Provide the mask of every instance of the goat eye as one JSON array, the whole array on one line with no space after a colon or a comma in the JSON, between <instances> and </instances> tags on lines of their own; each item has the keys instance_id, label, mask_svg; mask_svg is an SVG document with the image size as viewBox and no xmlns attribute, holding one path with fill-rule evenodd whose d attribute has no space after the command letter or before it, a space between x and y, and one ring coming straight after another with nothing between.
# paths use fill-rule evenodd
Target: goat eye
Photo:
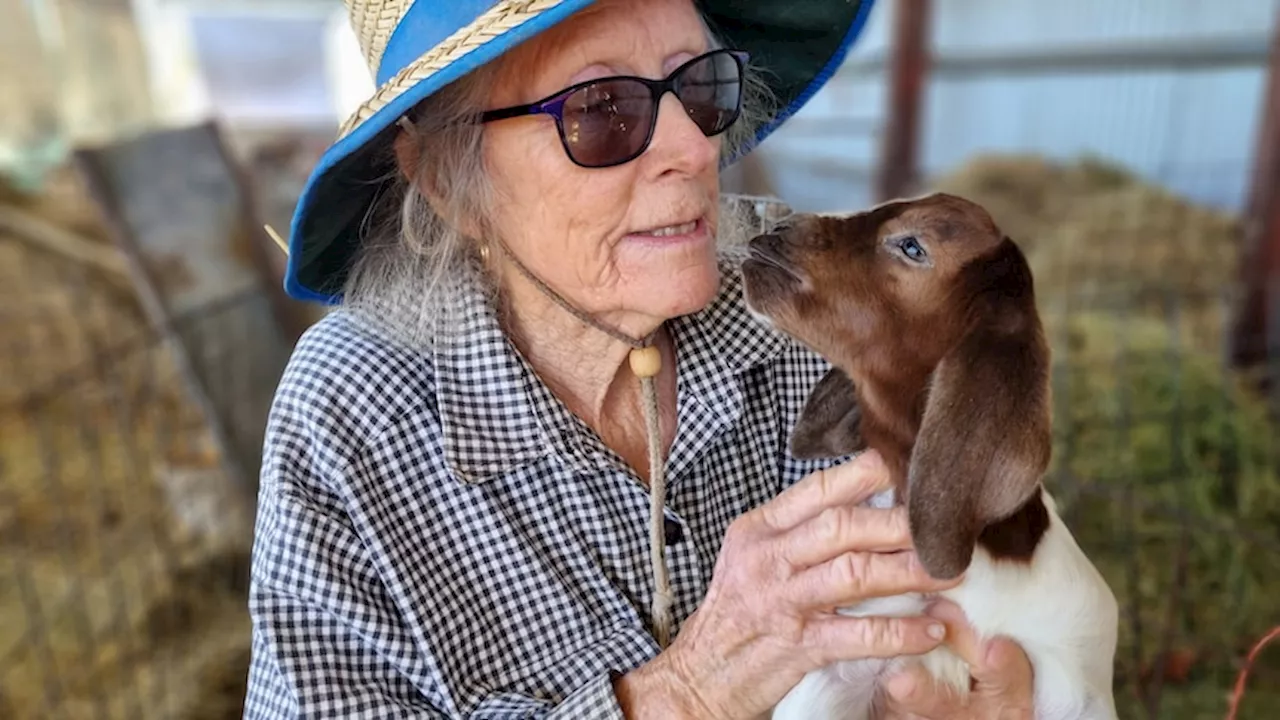
<instances>
[{"instance_id":1,"label":"goat eye","mask_svg":"<svg viewBox=\"0 0 1280 720\"><path fill-rule=\"evenodd\" d=\"M902 251L908 258L916 261L920 261L924 259L926 254L923 248L915 237L908 237L901 240L899 244Z\"/></svg>"}]
</instances>

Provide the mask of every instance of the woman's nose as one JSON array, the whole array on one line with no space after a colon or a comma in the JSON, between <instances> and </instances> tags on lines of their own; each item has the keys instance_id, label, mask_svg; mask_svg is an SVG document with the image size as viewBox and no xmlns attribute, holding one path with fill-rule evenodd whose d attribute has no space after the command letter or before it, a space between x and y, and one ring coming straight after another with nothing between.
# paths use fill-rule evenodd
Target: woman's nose
<instances>
[{"instance_id":1,"label":"woman's nose","mask_svg":"<svg viewBox=\"0 0 1280 720\"><path fill-rule=\"evenodd\" d=\"M663 166L663 171L677 171L692 174L699 174L718 161L719 153L719 137L711 138L705 136L688 114L681 102L673 93L667 93L661 99L658 111L658 116L649 152L653 156L652 160Z\"/></svg>"}]
</instances>

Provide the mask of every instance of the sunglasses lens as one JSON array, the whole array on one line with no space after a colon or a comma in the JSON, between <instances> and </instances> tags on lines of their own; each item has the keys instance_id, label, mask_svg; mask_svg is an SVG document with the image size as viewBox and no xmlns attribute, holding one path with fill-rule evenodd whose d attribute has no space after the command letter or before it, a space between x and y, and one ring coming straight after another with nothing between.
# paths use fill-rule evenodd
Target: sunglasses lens
<instances>
[{"instance_id":1,"label":"sunglasses lens","mask_svg":"<svg viewBox=\"0 0 1280 720\"><path fill-rule=\"evenodd\" d=\"M649 89L641 83L622 80L612 80L593 84L577 91L567 98L563 108L563 128L566 145L576 161L586 166L602 166L620 162L639 152L646 139L655 109Z\"/></svg>"},{"instance_id":2,"label":"sunglasses lens","mask_svg":"<svg viewBox=\"0 0 1280 720\"><path fill-rule=\"evenodd\" d=\"M643 151L652 127L657 105L650 89L643 83L625 79L612 79L590 84L575 91L566 98L562 109L564 142L576 163L590 167L601 167L628 161ZM711 136L725 131L737 119L741 97L741 66L732 54L716 51L686 66L676 81L676 93L692 120L706 136Z\"/></svg>"},{"instance_id":3,"label":"sunglasses lens","mask_svg":"<svg viewBox=\"0 0 1280 720\"><path fill-rule=\"evenodd\" d=\"M729 53L714 53L686 67L679 80L677 93L689 116L705 135L712 136L725 131L735 120L739 112L741 97L741 70L737 60Z\"/></svg>"}]
</instances>

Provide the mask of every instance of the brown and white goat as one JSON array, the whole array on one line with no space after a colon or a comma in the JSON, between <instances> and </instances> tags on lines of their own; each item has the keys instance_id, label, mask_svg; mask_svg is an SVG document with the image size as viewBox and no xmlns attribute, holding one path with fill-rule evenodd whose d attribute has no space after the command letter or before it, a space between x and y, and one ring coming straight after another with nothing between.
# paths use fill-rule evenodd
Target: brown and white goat
<instances>
[{"instance_id":1,"label":"brown and white goat","mask_svg":"<svg viewBox=\"0 0 1280 720\"><path fill-rule=\"evenodd\" d=\"M834 366L813 390L792 434L792 454L802 458L839 457L874 447L885 459L895 488L869 501L879 507L905 503L914 545L921 565L935 578L965 577L960 586L940 594L957 603L983 637L1002 635L1018 641L1033 663L1037 720L1114 719L1112 683L1118 616L1114 594L1059 518L1053 500L1041 483L1051 455L1050 353L1036 308L1032 273L1020 249L977 203L942 193L890 202L846 216L796 214L771 233L754 238L742 267L748 308L759 318L824 356ZM881 679L913 658L842 662L807 675L773 711L774 720L866 720L882 713ZM929 597L905 595L869 600L837 612L858 616L904 616L922 613ZM944 646L918 658L937 679L967 693L971 682L966 663Z\"/></svg>"}]
</instances>

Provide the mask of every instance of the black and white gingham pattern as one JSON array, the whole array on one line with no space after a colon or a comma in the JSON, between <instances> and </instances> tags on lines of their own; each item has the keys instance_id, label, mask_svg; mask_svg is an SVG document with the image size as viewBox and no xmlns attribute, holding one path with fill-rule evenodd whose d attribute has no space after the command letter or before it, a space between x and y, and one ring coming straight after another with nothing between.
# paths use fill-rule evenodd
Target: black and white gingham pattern
<instances>
[{"instance_id":1,"label":"black and white gingham pattern","mask_svg":"<svg viewBox=\"0 0 1280 720\"><path fill-rule=\"evenodd\" d=\"M245 717L620 718L609 675L638 667L657 652L646 617L652 586L647 551L648 493L617 457L549 393L507 341L480 296L462 295L462 331L427 353L390 342L377 326L346 310L335 311L302 338L278 389L265 447L252 576L253 653ZM677 626L697 607L710 578L729 521L819 466L790 459L785 438L808 392L828 367L822 360L763 328L747 314L735 266L725 261L722 291L711 307L670 324L678 351L679 427L669 461L668 518L679 539L668 548Z\"/></svg>"}]
</instances>

